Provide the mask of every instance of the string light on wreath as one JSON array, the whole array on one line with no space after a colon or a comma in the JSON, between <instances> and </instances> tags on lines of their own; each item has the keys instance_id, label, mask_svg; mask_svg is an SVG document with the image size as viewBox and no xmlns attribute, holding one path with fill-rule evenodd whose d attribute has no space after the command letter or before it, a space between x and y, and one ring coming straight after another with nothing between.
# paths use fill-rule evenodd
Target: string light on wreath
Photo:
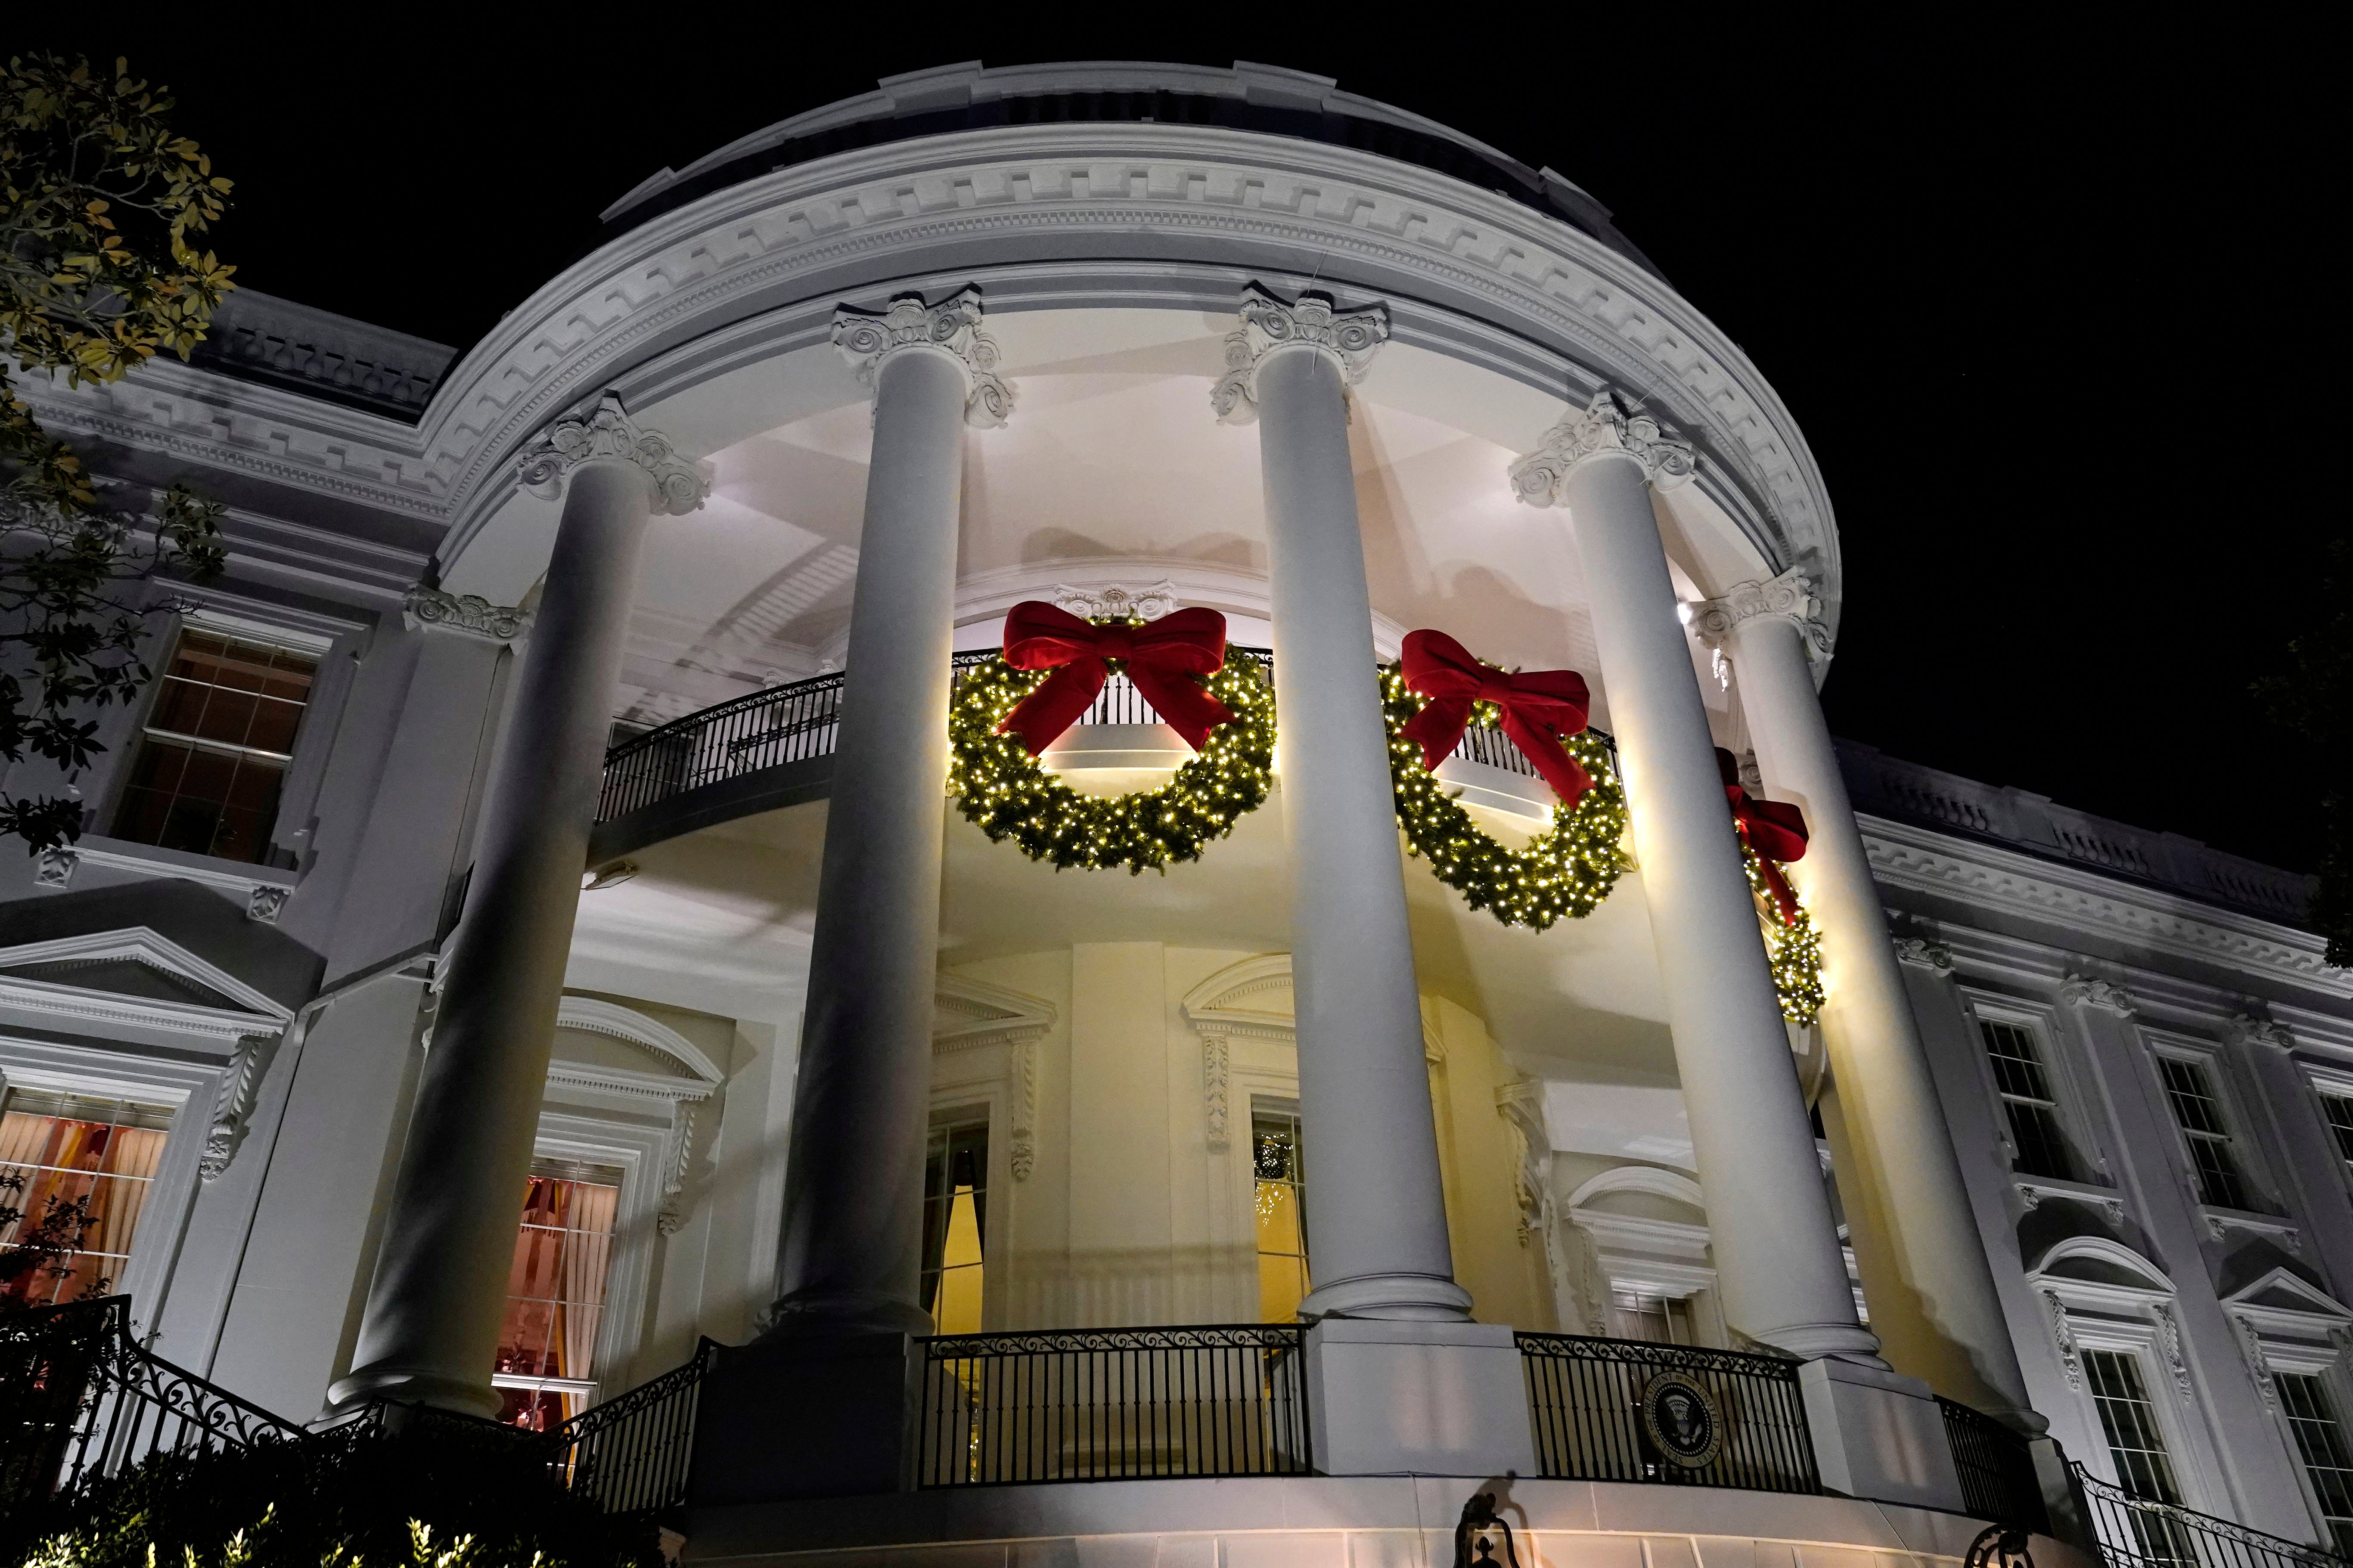
<instances>
[{"instance_id":1,"label":"string light on wreath","mask_svg":"<svg viewBox=\"0 0 2353 1568\"><path fill-rule=\"evenodd\" d=\"M1757 851L1744 842L1744 867L1756 900L1769 966L1785 1018L1802 1026L1815 1023L1824 1001L1821 938L1804 908L1792 895L1789 915L1784 916L1777 890Z\"/></svg>"},{"instance_id":2,"label":"string light on wreath","mask_svg":"<svg viewBox=\"0 0 2353 1568\"><path fill-rule=\"evenodd\" d=\"M1032 859L1087 869L1124 867L1134 874L1198 858L1204 845L1229 833L1240 817L1266 802L1271 789L1275 731L1274 693L1263 669L1252 658L1223 644L1223 664L1201 684L1231 718L1206 731L1195 755L1163 786L1114 798L1084 795L1040 763L1019 734L999 731L1017 706L1059 672L1050 668L1013 669L1001 656L968 671L959 685L950 711L951 766L948 785L963 814L996 841L1010 840ZM1143 626L1135 617L1096 617L1091 625ZM1105 661L1113 673L1127 669L1126 661Z\"/></svg>"},{"instance_id":3,"label":"string light on wreath","mask_svg":"<svg viewBox=\"0 0 2353 1568\"><path fill-rule=\"evenodd\" d=\"M1590 781L1574 807L1556 801L1550 827L1520 850L1511 849L1484 830L1426 765L1420 742L1404 733L1428 705L1396 667L1384 667L1381 679L1396 808L1411 853L1426 860L1438 879L1460 892L1472 910L1486 910L1502 923L1543 931L1563 918L1584 918L1600 905L1629 864L1620 847L1627 824L1625 796L1602 742L1588 730L1560 738L1562 746ZM1470 725L1500 730L1504 714L1496 703L1482 700L1471 705Z\"/></svg>"}]
</instances>

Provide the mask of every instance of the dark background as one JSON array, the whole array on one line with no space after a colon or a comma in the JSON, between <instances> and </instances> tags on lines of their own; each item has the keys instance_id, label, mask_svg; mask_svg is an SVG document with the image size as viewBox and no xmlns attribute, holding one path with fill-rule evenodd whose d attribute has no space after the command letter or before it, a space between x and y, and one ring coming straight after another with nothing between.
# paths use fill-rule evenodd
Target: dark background
<instances>
[{"instance_id":1,"label":"dark background","mask_svg":"<svg viewBox=\"0 0 2353 1568\"><path fill-rule=\"evenodd\" d=\"M974 16L703 6L630 18L577 7L497 38L479 13L240 9L234 21L87 24L9 44L116 55L177 91L179 122L238 184L216 247L251 287L464 348L590 239L599 210L661 165L680 166L749 130L871 88L875 77L981 56L992 66L1090 58L1229 64L1236 55L1338 78L1343 87L1430 117L1584 184L1682 290L1745 346L1792 406L1829 479L1845 556L1844 623L1825 699L1836 731L1910 759L2300 869L2314 864L2321 778L2314 760L2267 721L2248 684L2286 665L2285 642L2318 615L2325 541L2345 531L2334 484L2337 319L2319 236L2345 192L2324 153L2322 53L2247 11L2200 14L2197 32L2167 33L2149 11L2077 25L2048 14L1916 10L1896 22L1737 26L1695 12L1451 9L1310 18L1295 12L1201 16L1191 32L1156 7L1150 28L1005 6Z\"/></svg>"}]
</instances>

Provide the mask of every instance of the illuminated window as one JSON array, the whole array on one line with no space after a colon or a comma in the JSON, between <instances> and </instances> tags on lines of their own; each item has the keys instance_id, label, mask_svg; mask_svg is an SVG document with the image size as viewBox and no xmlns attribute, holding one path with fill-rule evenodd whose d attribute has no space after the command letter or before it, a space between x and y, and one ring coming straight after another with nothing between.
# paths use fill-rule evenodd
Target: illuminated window
<instances>
[{"instance_id":1,"label":"illuminated window","mask_svg":"<svg viewBox=\"0 0 2353 1568\"><path fill-rule=\"evenodd\" d=\"M11 1088L0 1105L0 1211L16 1211L16 1217L0 1226L0 1245L13 1249L1 1261L0 1307L30 1307L109 1294L120 1287L165 1142L172 1108ZM43 1242L63 1249L42 1257Z\"/></svg>"},{"instance_id":2,"label":"illuminated window","mask_svg":"<svg viewBox=\"0 0 2353 1568\"><path fill-rule=\"evenodd\" d=\"M2219 1099L2213 1091L2205 1064L2167 1056L2158 1058L2170 1106L2188 1143L2202 1203L2212 1205L2240 1209L2249 1208L2245 1185Z\"/></svg>"},{"instance_id":3,"label":"illuminated window","mask_svg":"<svg viewBox=\"0 0 2353 1568\"><path fill-rule=\"evenodd\" d=\"M311 694L317 660L307 655L192 628L183 633L162 679L111 829L112 837L164 847L257 863L265 860L294 739Z\"/></svg>"},{"instance_id":4,"label":"illuminated window","mask_svg":"<svg viewBox=\"0 0 2353 1568\"><path fill-rule=\"evenodd\" d=\"M1667 1344L1690 1345L1697 1343L1691 1324L1689 1306L1685 1300L1628 1289L1613 1289L1609 1319L1612 1337Z\"/></svg>"},{"instance_id":5,"label":"illuminated window","mask_svg":"<svg viewBox=\"0 0 2353 1568\"><path fill-rule=\"evenodd\" d=\"M623 1172L618 1168L543 1159L535 1161L527 1181L492 1382L502 1394L500 1421L544 1431L586 1408L596 1391L596 1347L603 1314Z\"/></svg>"},{"instance_id":6,"label":"illuminated window","mask_svg":"<svg viewBox=\"0 0 2353 1568\"><path fill-rule=\"evenodd\" d=\"M2353 1454L2322 1378L2314 1374L2274 1373L2280 1402L2337 1553L2353 1557Z\"/></svg>"},{"instance_id":7,"label":"illuminated window","mask_svg":"<svg viewBox=\"0 0 2353 1568\"><path fill-rule=\"evenodd\" d=\"M1298 1306L1312 1288L1303 1207L1303 1175L1300 1121L1294 1110L1261 1106L1253 1110L1252 1132L1256 1240L1261 1322L1289 1322L1296 1321Z\"/></svg>"},{"instance_id":8,"label":"illuminated window","mask_svg":"<svg viewBox=\"0 0 2353 1568\"><path fill-rule=\"evenodd\" d=\"M2064 1179L2073 1178L2055 1101L2034 1035L2024 1026L1986 1019L1978 1025L2008 1120L2015 1153L2013 1167L2019 1173Z\"/></svg>"},{"instance_id":9,"label":"illuminated window","mask_svg":"<svg viewBox=\"0 0 2353 1568\"><path fill-rule=\"evenodd\" d=\"M930 1134L926 1165L922 1300L939 1334L977 1333L982 1326L988 1130L985 1117L934 1126Z\"/></svg>"}]
</instances>

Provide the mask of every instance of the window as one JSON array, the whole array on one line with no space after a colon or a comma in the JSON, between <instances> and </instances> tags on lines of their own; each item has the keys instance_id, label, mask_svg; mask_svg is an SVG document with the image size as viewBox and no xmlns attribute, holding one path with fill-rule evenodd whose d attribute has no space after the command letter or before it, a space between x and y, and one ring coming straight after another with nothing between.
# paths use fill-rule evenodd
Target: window
<instances>
[{"instance_id":1,"label":"window","mask_svg":"<svg viewBox=\"0 0 2353 1568\"><path fill-rule=\"evenodd\" d=\"M978 1332L982 1326L988 1130L986 1118L957 1121L932 1129L927 1153L923 1227L923 1306L932 1316L935 1331L944 1334Z\"/></svg>"},{"instance_id":2,"label":"window","mask_svg":"<svg viewBox=\"0 0 2353 1568\"><path fill-rule=\"evenodd\" d=\"M2083 1355L2085 1374L2116 1468L2118 1483L2138 1499L2178 1505L2183 1501L2164 1444L2154 1405L2147 1397L2137 1358L2126 1351L2088 1350Z\"/></svg>"},{"instance_id":3,"label":"window","mask_svg":"<svg viewBox=\"0 0 2353 1568\"><path fill-rule=\"evenodd\" d=\"M1979 1028L2007 1117L2015 1152L2013 1169L2020 1173L2067 1180L2074 1179L2053 1096L2035 1037L2029 1028L2010 1023L1981 1019Z\"/></svg>"},{"instance_id":4,"label":"window","mask_svg":"<svg viewBox=\"0 0 2353 1568\"><path fill-rule=\"evenodd\" d=\"M623 1173L619 1168L544 1159L534 1162L526 1187L492 1382L503 1394L500 1421L536 1430L547 1430L586 1407L596 1392L595 1352L604 1306Z\"/></svg>"},{"instance_id":5,"label":"window","mask_svg":"<svg viewBox=\"0 0 2353 1568\"><path fill-rule=\"evenodd\" d=\"M2202 1203L2242 1210L2250 1207L2245 1185L2219 1100L2212 1089L2206 1064L2161 1055L2158 1061L2173 1113L2188 1142Z\"/></svg>"},{"instance_id":6,"label":"window","mask_svg":"<svg viewBox=\"0 0 2353 1568\"><path fill-rule=\"evenodd\" d=\"M2343 1095L2324 1092L2321 1096L2321 1103L2340 1155L2349 1167L2353 1167L2353 1099Z\"/></svg>"},{"instance_id":7,"label":"window","mask_svg":"<svg viewBox=\"0 0 2353 1568\"><path fill-rule=\"evenodd\" d=\"M1618 1287L1613 1289L1609 1319L1612 1337L1675 1345L1695 1345L1688 1301Z\"/></svg>"},{"instance_id":8,"label":"window","mask_svg":"<svg viewBox=\"0 0 2353 1568\"><path fill-rule=\"evenodd\" d=\"M0 1307L29 1307L108 1294L122 1280L141 1215L151 1194L173 1112L170 1107L15 1089L6 1091L0 1119L0 1211L14 1210L18 1216L0 1225L0 1244L20 1248L0 1265L17 1271L0 1274ZM34 1247L40 1243L60 1249L45 1257Z\"/></svg>"},{"instance_id":9,"label":"window","mask_svg":"<svg viewBox=\"0 0 2353 1568\"><path fill-rule=\"evenodd\" d=\"M2353 1454L2322 1378L2309 1373L2274 1373L2280 1401L2337 1552L2353 1556Z\"/></svg>"},{"instance_id":10,"label":"window","mask_svg":"<svg viewBox=\"0 0 2353 1568\"><path fill-rule=\"evenodd\" d=\"M1295 1321L1299 1304L1312 1289L1303 1208L1303 1173L1300 1119L1295 1110L1261 1106L1253 1108L1252 1134L1256 1241L1261 1322Z\"/></svg>"},{"instance_id":11,"label":"window","mask_svg":"<svg viewBox=\"0 0 2353 1568\"><path fill-rule=\"evenodd\" d=\"M317 659L310 656L192 627L183 632L156 693L112 826L112 837L163 847L257 863L265 859L294 738L311 690Z\"/></svg>"}]
</instances>

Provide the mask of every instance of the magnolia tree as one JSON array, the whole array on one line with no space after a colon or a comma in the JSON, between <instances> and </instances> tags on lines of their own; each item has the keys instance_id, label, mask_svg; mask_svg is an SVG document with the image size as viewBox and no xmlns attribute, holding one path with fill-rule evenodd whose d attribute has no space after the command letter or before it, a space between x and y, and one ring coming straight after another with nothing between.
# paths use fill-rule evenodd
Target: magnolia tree
<instances>
[{"instance_id":1,"label":"magnolia tree","mask_svg":"<svg viewBox=\"0 0 2353 1568\"><path fill-rule=\"evenodd\" d=\"M80 457L41 426L20 388L33 375L78 384L117 381L162 350L187 357L227 290L232 270L192 241L222 214L231 182L212 173L209 157L166 124L173 100L132 77L120 59L111 73L47 54L12 58L0 78L0 758L16 764L30 755L52 762L69 783L97 753L95 710L132 700L152 678L138 651L147 616L162 607L151 582L205 581L224 566L219 504L175 484L134 510L111 506ZM26 796L0 787L0 831L37 851L78 837L81 805L71 795Z\"/></svg>"}]
</instances>

